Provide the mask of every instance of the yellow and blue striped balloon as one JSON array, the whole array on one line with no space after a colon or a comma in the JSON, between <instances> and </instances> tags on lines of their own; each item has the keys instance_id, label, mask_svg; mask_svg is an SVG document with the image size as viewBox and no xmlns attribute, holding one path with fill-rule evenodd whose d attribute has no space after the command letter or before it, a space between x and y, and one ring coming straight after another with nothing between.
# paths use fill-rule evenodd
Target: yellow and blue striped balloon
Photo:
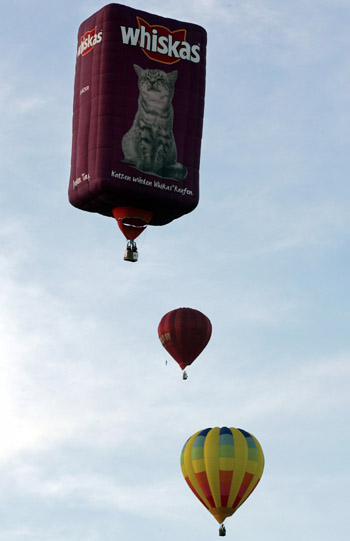
<instances>
[{"instance_id":1,"label":"yellow and blue striped balloon","mask_svg":"<svg viewBox=\"0 0 350 541\"><path fill-rule=\"evenodd\" d=\"M258 441L254 436L242 429L222 427L215 427L199 431L189 438L183 448L181 455L181 467L183 475L187 483L196 496L215 518L221 524L239 508L254 490L260 480L264 467L264 457L262 449Z\"/></svg>"}]
</instances>

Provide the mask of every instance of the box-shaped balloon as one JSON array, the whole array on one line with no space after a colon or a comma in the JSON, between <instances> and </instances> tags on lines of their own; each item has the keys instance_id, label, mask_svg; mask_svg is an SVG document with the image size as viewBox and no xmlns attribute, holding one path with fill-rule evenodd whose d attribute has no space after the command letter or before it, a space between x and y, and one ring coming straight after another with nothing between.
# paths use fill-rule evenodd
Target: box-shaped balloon
<instances>
[{"instance_id":1,"label":"box-shaped balloon","mask_svg":"<svg viewBox=\"0 0 350 541\"><path fill-rule=\"evenodd\" d=\"M109 4L81 24L78 35L74 95L72 152L69 199L72 204L80 209L111 216L115 207L133 207L150 212L152 225L161 225L192 211L199 202L199 169L205 93L206 31L197 25L158 16L118 4Z\"/></svg>"}]
</instances>

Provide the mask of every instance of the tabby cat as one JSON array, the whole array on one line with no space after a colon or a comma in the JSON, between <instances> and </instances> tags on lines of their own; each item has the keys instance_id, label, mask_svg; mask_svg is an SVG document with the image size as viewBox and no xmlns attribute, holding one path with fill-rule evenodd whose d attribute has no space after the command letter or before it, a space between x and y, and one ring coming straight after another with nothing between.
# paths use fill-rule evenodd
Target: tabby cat
<instances>
[{"instance_id":1,"label":"tabby cat","mask_svg":"<svg viewBox=\"0 0 350 541\"><path fill-rule=\"evenodd\" d=\"M138 107L132 126L128 132L123 136L122 145L125 161L134 165L141 171L152 173L164 178L184 179L187 175L187 169L177 161L177 150L173 132L173 107L171 102L174 95L174 86L178 74L177 70L168 73L158 69L144 69L134 64L135 71L138 76L138 86L139 90Z\"/></svg>"}]
</instances>

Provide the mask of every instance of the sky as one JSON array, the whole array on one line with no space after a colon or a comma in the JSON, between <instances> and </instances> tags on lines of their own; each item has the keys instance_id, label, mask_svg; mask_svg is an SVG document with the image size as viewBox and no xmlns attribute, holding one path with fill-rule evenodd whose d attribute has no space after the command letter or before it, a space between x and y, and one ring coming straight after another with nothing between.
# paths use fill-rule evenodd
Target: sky
<instances>
[{"instance_id":1,"label":"sky","mask_svg":"<svg viewBox=\"0 0 350 541\"><path fill-rule=\"evenodd\" d=\"M70 166L74 72L79 24L106 4L99 1L2 0L0 107L1 112L0 273L0 541L111 541L116 539L184 541L216 539L218 524L188 489L180 470L180 451L189 436L206 427L231 426L249 430L260 442L267 462L259 487L227 523L227 538L243 541L346 541L350 527L349 515L350 287L349 143L350 139L350 6L347 0L255 0L129 1L128 6L203 26L208 32L206 95L200 171L200 201L196 211L163 227L149 227L138 242L140 260L133 265L123 261L125 241L113 219L80 211L69 204L67 195ZM200 310L212 321L213 332L209 345L188 370L188 381L157 339L158 322L167 311L184 306Z\"/></svg>"}]
</instances>

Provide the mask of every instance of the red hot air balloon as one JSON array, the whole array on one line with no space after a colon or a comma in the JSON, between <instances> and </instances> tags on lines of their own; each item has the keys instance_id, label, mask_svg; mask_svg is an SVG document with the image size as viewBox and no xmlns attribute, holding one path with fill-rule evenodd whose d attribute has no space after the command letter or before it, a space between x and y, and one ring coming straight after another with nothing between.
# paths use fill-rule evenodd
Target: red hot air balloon
<instances>
[{"instance_id":1,"label":"red hot air balloon","mask_svg":"<svg viewBox=\"0 0 350 541\"><path fill-rule=\"evenodd\" d=\"M212 326L210 321L204 314L197 310L190 308L179 308L169 312L162 317L158 327L158 335L161 342L164 347L180 366L182 371L196 359L206 346L210 339L212 331ZM187 375L185 371L182 378L187 380Z\"/></svg>"},{"instance_id":2,"label":"red hot air balloon","mask_svg":"<svg viewBox=\"0 0 350 541\"><path fill-rule=\"evenodd\" d=\"M69 197L70 203L81 210L99 213L116 219L131 248L131 257L123 257L129 261L137 261L135 238L149 225L164 225L194 210L199 201L199 166L204 104L206 58L206 31L198 25L163 17L118 4L109 4L84 21L79 28L74 91L72 151Z\"/></svg>"}]
</instances>

